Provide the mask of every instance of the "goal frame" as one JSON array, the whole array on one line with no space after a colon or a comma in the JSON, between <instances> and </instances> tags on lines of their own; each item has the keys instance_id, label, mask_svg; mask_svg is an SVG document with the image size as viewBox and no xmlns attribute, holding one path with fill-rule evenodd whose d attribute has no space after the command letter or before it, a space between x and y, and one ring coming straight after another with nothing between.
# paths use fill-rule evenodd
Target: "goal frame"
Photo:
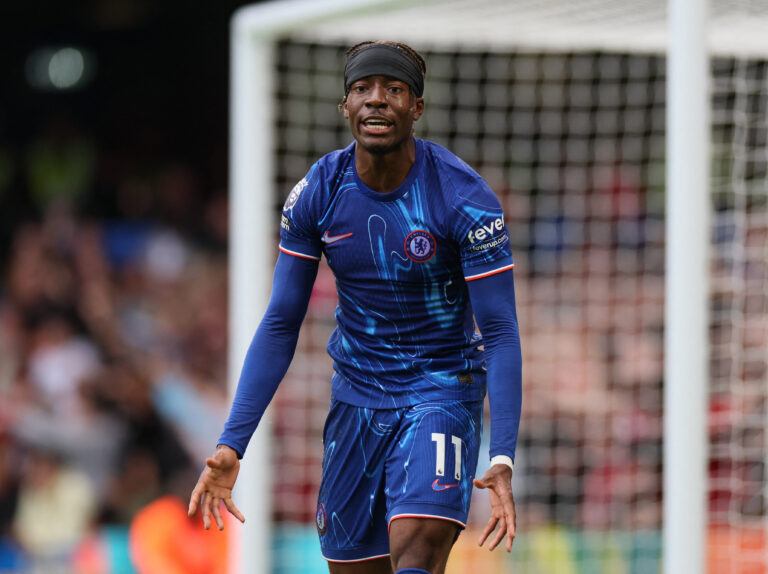
<instances>
[{"instance_id":1,"label":"goal frame","mask_svg":"<svg viewBox=\"0 0 768 574\"><path fill-rule=\"evenodd\" d=\"M707 409L709 385L709 347L710 245L709 234L711 214L710 173L710 116L709 55L707 45L708 6L706 0L669 0L669 44L667 52L667 153L665 234L666 240L664 347L663 563L665 572L706 572L705 556L707 517L706 507L708 442L707 435Z\"/></svg>"},{"instance_id":2,"label":"goal frame","mask_svg":"<svg viewBox=\"0 0 768 574\"><path fill-rule=\"evenodd\" d=\"M668 0L667 169L665 358L664 461L664 571L704 571L706 516L706 406L708 386L709 209L709 57L706 38L708 13L706 0ZM419 2L402 0L277 0L241 8L232 17L230 53L230 178L229 329L228 377L231 396L252 335L267 305L274 259L273 240L277 228L272 216L274 205L274 69L275 43L293 31L313 22L380 7L411 7ZM270 433L271 425L268 409L252 439L243 463L236 491L237 503L248 519L246 525L231 532L230 573L272 572L271 551L272 487Z\"/></svg>"}]
</instances>

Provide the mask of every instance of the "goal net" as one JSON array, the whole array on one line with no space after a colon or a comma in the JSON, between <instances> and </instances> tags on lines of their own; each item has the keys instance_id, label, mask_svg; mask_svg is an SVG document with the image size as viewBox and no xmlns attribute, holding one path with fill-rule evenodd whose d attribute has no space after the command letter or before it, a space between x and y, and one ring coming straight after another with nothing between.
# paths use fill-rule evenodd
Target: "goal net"
<instances>
[{"instance_id":1,"label":"goal net","mask_svg":"<svg viewBox=\"0 0 768 574\"><path fill-rule=\"evenodd\" d=\"M515 276L524 361L524 404L514 482L520 530L512 554L476 548L475 540L490 511L485 491L475 492L469 526L454 548L447 572L582 573L658 573L661 564L665 191L666 60L664 54L664 5L658 2L461 2L453 0L428 26L443 26L444 40L412 32L414 12L406 10L369 19L367 30L411 43L426 56L425 114L416 126L417 136L439 142L463 158L489 182L504 207L516 262ZM708 430L709 446L707 564L710 572L724 574L768 573L766 481L768 402L768 49L752 42L751 30L766 30L766 4L722 2L714 9L716 53L712 56L711 267L710 381ZM322 263L293 364L273 403L274 539L275 572L326 572L313 529L322 452L321 433L329 401L331 363L324 349L334 325L335 287L331 271ZM352 141L339 111L345 48L360 39L355 20L313 25L280 39L274 55L274 220L286 195L317 158ZM492 34L503 28L519 41L494 42ZM482 455L478 475L483 473L488 458Z\"/></svg>"}]
</instances>

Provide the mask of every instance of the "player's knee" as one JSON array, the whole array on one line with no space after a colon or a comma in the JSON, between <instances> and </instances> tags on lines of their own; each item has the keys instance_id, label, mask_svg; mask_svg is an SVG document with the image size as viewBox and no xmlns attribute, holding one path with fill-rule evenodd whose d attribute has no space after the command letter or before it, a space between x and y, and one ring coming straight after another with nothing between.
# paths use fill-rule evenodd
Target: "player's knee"
<instances>
[{"instance_id":1,"label":"player's knee","mask_svg":"<svg viewBox=\"0 0 768 574\"><path fill-rule=\"evenodd\" d=\"M396 572L410 572L413 568L416 572L423 571L434 574L443 572L447 561L450 548L438 547L429 544L422 541L414 541L397 554L393 552L391 558Z\"/></svg>"}]
</instances>

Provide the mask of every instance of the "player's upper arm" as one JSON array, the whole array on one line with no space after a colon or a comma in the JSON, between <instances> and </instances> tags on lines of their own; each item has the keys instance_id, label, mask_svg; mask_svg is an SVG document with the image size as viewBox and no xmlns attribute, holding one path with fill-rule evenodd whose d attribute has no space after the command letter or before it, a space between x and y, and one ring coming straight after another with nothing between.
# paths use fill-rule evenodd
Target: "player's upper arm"
<instances>
[{"instance_id":1,"label":"player's upper arm","mask_svg":"<svg viewBox=\"0 0 768 574\"><path fill-rule=\"evenodd\" d=\"M319 261L322 253L322 245L317 229L317 225L322 209L322 192L324 184L323 168L317 162L309 171L293 188L287 198L282 210L280 226L280 251L291 256L304 259Z\"/></svg>"},{"instance_id":2,"label":"player's upper arm","mask_svg":"<svg viewBox=\"0 0 768 574\"><path fill-rule=\"evenodd\" d=\"M493 192L482 179L477 176L462 187L456 198L453 208L455 217L454 237L458 245L461 262L465 280L469 282L491 276L513 268L514 264L511 251L509 235L500 203Z\"/></svg>"},{"instance_id":3,"label":"player's upper arm","mask_svg":"<svg viewBox=\"0 0 768 574\"><path fill-rule=\"evenodd\" d=\"M306 313L319 265L317 260L297 257L281 252L278 257L274 273L272 291L267 309L261 324L272 329L285 330L298 330Z\"/></svg>"}]
</instances>

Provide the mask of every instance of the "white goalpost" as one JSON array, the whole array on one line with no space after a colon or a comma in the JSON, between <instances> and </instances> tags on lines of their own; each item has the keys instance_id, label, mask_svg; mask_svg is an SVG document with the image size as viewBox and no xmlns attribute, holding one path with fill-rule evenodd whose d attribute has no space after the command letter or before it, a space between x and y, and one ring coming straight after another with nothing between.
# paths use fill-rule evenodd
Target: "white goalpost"
<instances>
[{"instance_id":1,"label":"white goalpost","mask_svg":"<svg viewBox=\"0 0 768 574\"><path fill-rule=\"evenodd\" d=\"M709 238L711 202L709 193L710 123L709 55L707 41L708 5L700 0L670 0L667 96L667 172L666 252L664 430L664 572L705 572L707 445L707 410L709 383L708 345L709 321Z\"/></svg>"},{"instance_id":2,"label":"white goalpost","mask_svg":"<svg viewBox=\"0 0 768 574\"><path fill-rule=\"evenodd\" d=\"M231 22L230 168L230 390L234 388L248 345L267 303L276 251L278 210L284 196L318 156L346 143L348 131L335 113L345 46L374 37L406 41L427 56L426 110L416 134L446 145L478 170L500 196L512 235L524 351L525 405L515 482L522 524L512 557L477 555L460 538L448 571L531 572L586 561L605 571L713 572L735 574L745 565L768 567L768 499L763 482L768 452L764 430L768 400L768 271L760 266L768 257L768 68L768 1L641 0L629 6L624 0L277 0L240 9ZM294 364L254 437L242 465L235 496L247 519L232 549L231 572L292 572L290 565L274 558L276 529L273 517L312 537L312 498L320 470L315 458L323 414L324 346L332 321L332 283L320 268L318 305L311 305ZM269 412L300 413L293 421L303 429L289 436ZM286 488L274 483L286 475L302 476ZM485 511L482 500L472 501L478 517Z\"/></svg>"},{"instance_id":3,"label":"white goalpost","mask_svg":"<svg viewBox=\"0 0 768 574\"><path fill-rule=\"evenodd\" d=\"M709 55L707 43L707 5L699 0L671 0L669 4L669 48L667 54L667 225L666 267L664 409L664 572L706 572L705 559L707 453L706 421L709 381L708 346L709 312L709 232L711 204L709 190L710 123L709 118Z\"/></svg>"}]
</instances>

